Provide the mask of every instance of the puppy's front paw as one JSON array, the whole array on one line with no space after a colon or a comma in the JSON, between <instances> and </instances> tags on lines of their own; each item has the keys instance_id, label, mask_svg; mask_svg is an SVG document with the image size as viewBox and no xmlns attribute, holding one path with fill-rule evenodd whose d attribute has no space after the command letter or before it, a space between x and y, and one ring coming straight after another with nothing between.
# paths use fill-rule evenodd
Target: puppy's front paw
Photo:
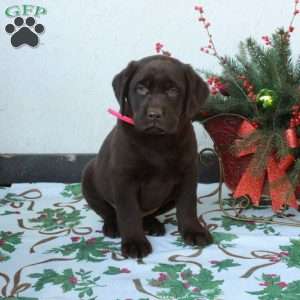
<instances>
[{"instance_id":1,"label":"puppy's front paw","mask_svg":"<svg viewBox=\"0 0 300 300\"><path fill-rule=\"evenodd\" d=\"M191 245L195 245L203 247L213 243L213 238L209 231L205 228L201 226L197 226L197 228L195 229L185 230L182 235L183 238L186 244Z\"/></svg>"},{"instance_id":2,"label":"puppy's front paw","mask_svg":"<svg viewBox=\"0 0 300 300\"><path fill-rule=\"evenodd\" d=\"M138 240L128 240L122 241L121 252L122 250L122 255L127 258L129 257L134 258L141 258L146 256L152 252L152 247L149 241L145 238L144 239Z\"/></svg>"}]
</instances>

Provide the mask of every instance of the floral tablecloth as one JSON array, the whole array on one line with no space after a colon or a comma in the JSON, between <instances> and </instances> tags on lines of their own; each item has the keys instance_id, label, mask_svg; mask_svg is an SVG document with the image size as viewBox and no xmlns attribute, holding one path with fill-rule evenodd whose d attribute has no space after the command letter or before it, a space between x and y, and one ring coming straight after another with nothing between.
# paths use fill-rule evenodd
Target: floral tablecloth
<instances>
[{"instance_id":1,"label":"floral tablecloth","mask_svg":"<svg viewBox=\"0 0 300 300\"><path fill-rule=\"evenodd\" d=\"M216 242L207 248L201 249L184 245L177 231L174 211L159 218L166 224L167 234L163 237L149 237L154 251L151 255L141 260L125 259L120 255L120 239L110 239L103 236L101 219L88 207L82 196L79 184L37 183L35 184L15 184L8 188L0 188L0 299L37 300L82 299L89 300L100 299L109 300L184 299L188 300L205 299L248 300L254 299L271 300L300 300L300 228L276 225L260 224L236 221L224 216L218 206L216 196L203 199L198 207L198 213L207 222ZM199 185L199 194L206 194L214 189L216 185ZM260 214L265 211L270 213L270 209L259 210ZM298 213L293 211L296 218Z\"/></svg>"}]
</instances>

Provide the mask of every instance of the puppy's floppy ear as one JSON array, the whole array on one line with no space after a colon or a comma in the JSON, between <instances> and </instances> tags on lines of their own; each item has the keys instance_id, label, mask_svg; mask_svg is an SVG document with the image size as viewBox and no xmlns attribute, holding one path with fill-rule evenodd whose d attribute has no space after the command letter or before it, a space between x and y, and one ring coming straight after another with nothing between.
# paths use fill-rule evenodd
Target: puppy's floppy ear
<instances>
[{"instance_id":1,"label":"puppy's floppy ear","mask_svg":"<svg viewBox=\"0 0 300 300\"><path fill-rule=\"evenodd\" d=\"M185 65L186 84L187 90L186 95L185 110L185 114L187 115L189 119L193 120L196 115L200 113L202 105L203 105L209 94L209 90L207 85L203 80L194 70L190 65Z\"/></svg>"},{"instance_id":2,"label":"puppy's floppy ear","mask_svg":"<svg viewBox=\"0 0 300 300\"><path fill-rule=\"evenodd\" d=\"M126 99L128 94L128 89L130 81L137 68L137 62L133 61L129 63L127 67L115 76L112 82L112 84L114 91L116 97L119 103L121 113L124 114L125 112Z\"/></svg>"}]
</instances>

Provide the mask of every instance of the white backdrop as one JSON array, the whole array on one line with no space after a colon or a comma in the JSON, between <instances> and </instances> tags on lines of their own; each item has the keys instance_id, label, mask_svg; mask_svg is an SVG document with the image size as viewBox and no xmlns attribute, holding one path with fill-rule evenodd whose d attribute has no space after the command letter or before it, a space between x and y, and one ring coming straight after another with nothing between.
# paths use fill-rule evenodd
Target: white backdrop
<instances>
[{"instance_id":1,"label":"white backdrop","mask_svg":"<svg viewBox=\"0 0 300 300\"><path fill-rule=\"evenodd\" d=\"M216 60L199 52L199 48L207 43L207 38L197 19L194 5L200 2L196 0L128 0L56 0L26 1L26 4L39 5L45 7L48 13L37 20L45 26L45 33L40 36L41 42L37 49L26 46L15 49L10 45L9 36L3 28L14 19L5 15L5 9L12 5L24 4L23 1L0 0L0 149L0 153L86 153L98 151L99 145L115 123L115 119L105 112L108 107L118 108L112 92L111 83L113 76L123 68L130 60L153 54L155 42L160 41L164 43L174 56L198 68L218 69ZM212 24L212 31L219 51L223 54L232 54L236 52L239 41L251 35L258 38L273 31L276 27L287 24L292 12L293 0L253 0L249 1L233 0L201 0ZM295 53L300 53L300 20L297 20L293 41ZM198 125L197 134L200 144L206 145L209 140Z\"/></svg>"}]
</instances>

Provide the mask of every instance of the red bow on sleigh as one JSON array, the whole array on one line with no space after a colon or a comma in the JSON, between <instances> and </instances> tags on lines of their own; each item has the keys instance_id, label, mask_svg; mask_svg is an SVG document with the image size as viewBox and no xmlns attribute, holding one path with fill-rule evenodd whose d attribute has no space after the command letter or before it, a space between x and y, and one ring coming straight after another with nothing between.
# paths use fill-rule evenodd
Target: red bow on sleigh
<instances>
[{"instance_id":1,"label":"red bow on sleigh","mask_svg":"<svg viewBox=\"0 0 300 300\"><path fill-rule=\"evenodd\" d=\"M286 204L291 207L296 208L298 207L292 185L286 173L287 169L294 163L295 159L293 155L289 154L278 161L274 153L272 153L267 157L266 168L258 175L252 173L258 162L254 156L243 174L234 192L233 196L236 198L247 195L251 198L252 203L256 206L258 206L260 201L264 186L267 180L269 187L270 196L272 201L272 205L273 211L279 211ZM240 136L245 137L256 131L256 128L248 121L244 120L241 125L239 132ZM288 145L293 148L298 147L296 135L291 128L286 130L285 134ZM258 145L251 145L250 147L239 152L236 156L241 157L255 153Z\"/></svg>"}]
</instances>

